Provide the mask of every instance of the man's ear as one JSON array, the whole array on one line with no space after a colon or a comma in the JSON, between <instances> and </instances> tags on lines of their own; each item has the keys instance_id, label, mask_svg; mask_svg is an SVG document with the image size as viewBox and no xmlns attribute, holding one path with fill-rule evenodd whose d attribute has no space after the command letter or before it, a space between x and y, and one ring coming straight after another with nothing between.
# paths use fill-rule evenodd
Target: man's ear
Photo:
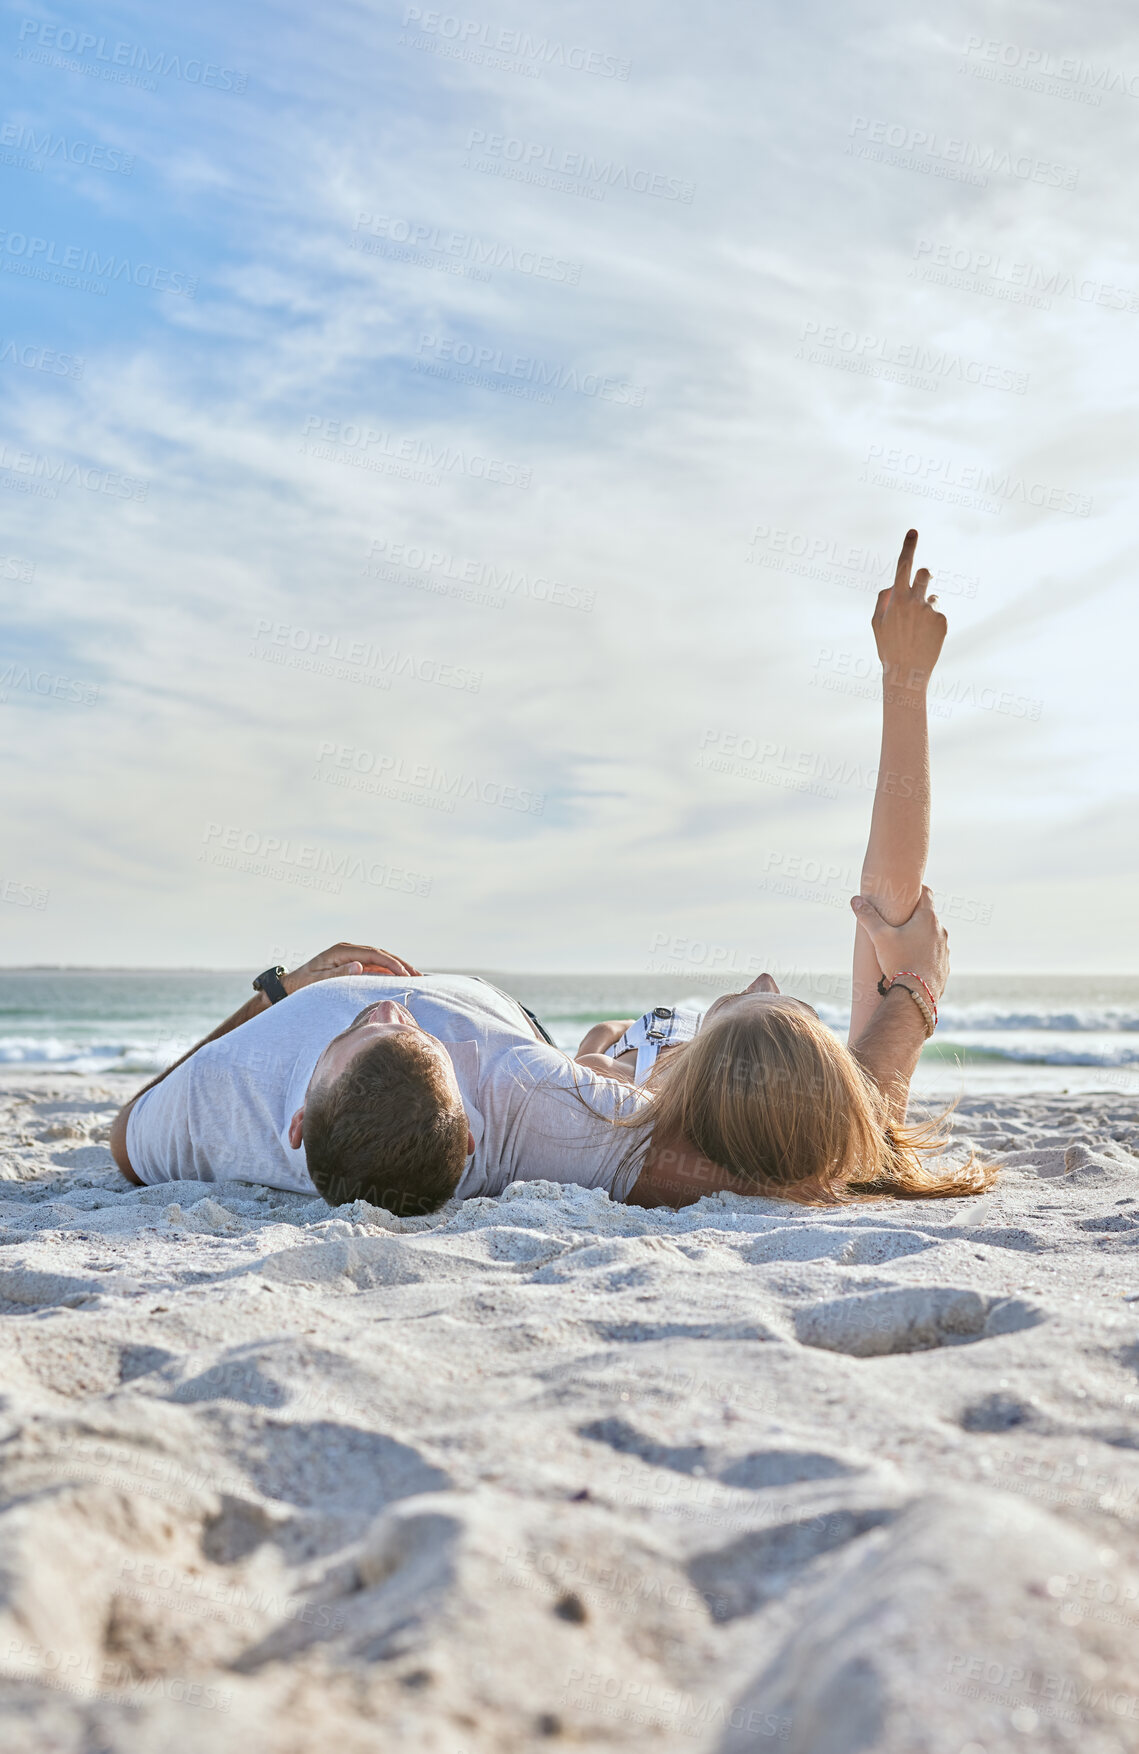
<instances>
[{"instance_id":1,"label":"man's ear","mask_svg":"<svg viewBox=\"0 0 1139 1754\"><path fill-rule=\"evenodd\" d=\"M288 1136L291 1147L295 1150L301 1147L303 1136L304 1107L303 1106L295 1112L290 1121L288 1131Z\"/></svg>"},{"instance_id":2,"label":"man's ear","mask_svg":"<svg viewBox=\"0 0 1139 1754\"><path fill-rule=\"evenodd\" d=\"M467 1156L473 1155L475 1148L475 1141L472 1131L468 1128L467 1143Z\"/></svg>"}]
</instances>

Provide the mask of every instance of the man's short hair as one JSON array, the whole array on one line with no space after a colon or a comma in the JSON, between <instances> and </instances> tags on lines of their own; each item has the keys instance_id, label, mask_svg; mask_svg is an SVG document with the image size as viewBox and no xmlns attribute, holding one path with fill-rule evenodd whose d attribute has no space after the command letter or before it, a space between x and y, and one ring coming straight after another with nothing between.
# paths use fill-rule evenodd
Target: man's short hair
<instances>
[{"instance_id":1,"label":"man's short hair","mask_svg":"<svg viewBox=\"0 0 1139 1754\"><path fill-rule=\"evenodd\" d=\"M309 1091L304 1108L303 1135L308 1171L317 1189L330 1204L338 1205L360 1198L402 1217L434 1212L455 1192L467 1157L468 1120L431 1045L417 1033L402 1031L381 1038L359 1055L338 1079Z\"/></svg>"}]
</instances>

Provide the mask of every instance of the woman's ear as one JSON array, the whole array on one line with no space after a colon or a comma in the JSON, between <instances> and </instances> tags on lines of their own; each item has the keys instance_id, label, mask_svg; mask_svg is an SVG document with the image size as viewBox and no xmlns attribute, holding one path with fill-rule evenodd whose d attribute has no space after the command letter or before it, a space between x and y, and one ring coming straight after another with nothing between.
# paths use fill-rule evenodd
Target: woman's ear
<instances>
[{"instance_id":1,"label":"woman's ear","mask_svg":"<svg viewBox=\"0 0 1139 1754\"><path fill-rule=\"evenodd\" d=\"M289 1143L294 1150L299 1149L302 1143L303 1133L304 1106L295 1112L290 1121L288 1131Z\"/></svg>"}]
</instances>

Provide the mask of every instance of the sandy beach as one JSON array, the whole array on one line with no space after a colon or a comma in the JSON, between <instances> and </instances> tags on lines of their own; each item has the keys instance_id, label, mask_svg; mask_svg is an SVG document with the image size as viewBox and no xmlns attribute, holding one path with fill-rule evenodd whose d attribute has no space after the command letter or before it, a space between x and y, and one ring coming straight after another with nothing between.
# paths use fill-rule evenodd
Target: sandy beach
<instances>
[{"instance_id":1,"label":"sandy beach","mask_svg":"<svg viewBox=\"0 0 1139 1754\"><path fill-rule=\"evenodd\" d=\"M679 1213L629 1210L598 1193L534 1183L406 1223L362 1204L338 1209L245 1183L127 1188L110 1163L106 1124L136 1080L12 1072L1 1086L0 1291L3 1342L3 1746L13 1754L310 1754L314 1748L460 1754L552 1748L834 1754L999 1754L1030 1749L1116 1754L1139 1746L1139 1102L1115 1095L973 1097L959 1105L953 1149L975 1145L1005 1165L995 1191L978 1201L871 1205L827 1213L720 1195Z\"/></svg>"}]
</instances>

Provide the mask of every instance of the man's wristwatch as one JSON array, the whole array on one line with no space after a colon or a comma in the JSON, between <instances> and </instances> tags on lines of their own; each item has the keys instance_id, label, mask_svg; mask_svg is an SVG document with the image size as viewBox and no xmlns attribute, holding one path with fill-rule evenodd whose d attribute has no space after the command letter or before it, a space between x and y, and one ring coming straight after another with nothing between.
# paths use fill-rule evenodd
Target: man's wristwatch
<instances>
[{"instance_id":1,"label":"man's wristwatch","mask_svg":"<svg viewBox=\"0 0 1139 1754\"><path fill-rule=\"evenodd\" d=\"M252 981L253 988L263 993L273 1005L288 996L287 989L283 986L282 977L288 972L283 966L279 965L267 969Z\"/></svg>"}]
</instances>

